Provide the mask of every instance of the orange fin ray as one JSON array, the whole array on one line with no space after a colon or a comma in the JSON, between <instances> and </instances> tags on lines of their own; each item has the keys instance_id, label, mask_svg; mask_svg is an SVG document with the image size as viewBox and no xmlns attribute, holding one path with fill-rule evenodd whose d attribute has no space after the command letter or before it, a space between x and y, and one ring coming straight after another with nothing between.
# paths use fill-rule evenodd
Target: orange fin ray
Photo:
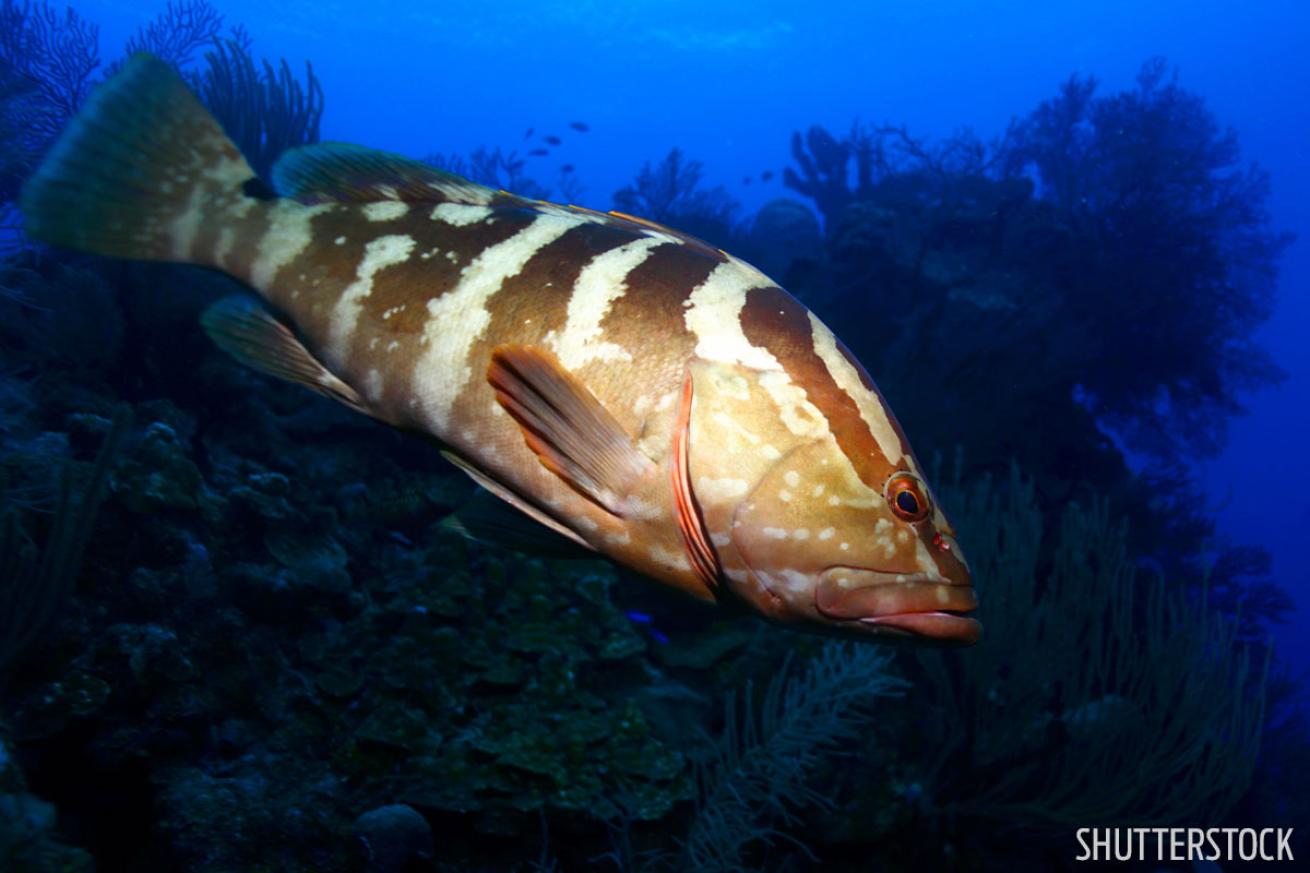
<instances>
[{"instance_id":1,"label":"orange fin ray","mask_svg":"<svg viewBox=\"0 0 1310 873\"><path fill-rule=\"evenodd\" d=\"M632 438L586 386L560 365L553 355L539 348L519 345L500 345L493 352L487 376L501 404L521 426L527 444L545 466L581 494L619 518L625 516L625 498L632 493L634 486L654 469L654 464L634 446Z\"/></svg>"},{"instance_id":2,"label":"orange fin ray","mask_svg":"<svg viewBox=\"0 0 1310 873\"><path fill-rule=\"evenodd\" d=\"M722 581L722 567L710 541L709 532L694 495L689 464L689 442L693 385L691 372L685 377L673 441L672 488L678 525L693 569L711 592L719 593Z\"/></svg>"}]
</instances>

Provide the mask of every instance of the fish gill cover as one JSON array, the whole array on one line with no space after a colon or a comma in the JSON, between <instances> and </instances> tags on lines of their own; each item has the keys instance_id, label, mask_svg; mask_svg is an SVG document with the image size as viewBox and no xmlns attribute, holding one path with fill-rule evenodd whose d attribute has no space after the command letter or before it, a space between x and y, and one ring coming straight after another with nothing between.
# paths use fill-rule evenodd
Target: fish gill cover
<instances>
[{"instance_id":1,"label":"fish gill cover","mask_svg":"<svg viewBox=\"0 0 1310 873\"><path fill-rule=\"evenodd\" d=\"M1243 394L1279 375L1253 335L1272 307L1279 257L1290 241L1267 217L1268 175L1241 160L1236 138L1163 60L1148 60L1133 85L1117 92L1075 75L990 143L966 133L929 140L900 125L811 126L792 135L780 195L750 215L686 148L651 156L607 206L702 237L761 268L833 325L870 372L922 452L975 575L988 635L964 652L899 652L801 634L682 601L602 562L534 557L468 540L455 524L476 490L430 446L233 363L199 335L201 310L240 287L218 273L78 255L9 235L0 282L0 868L26 870L906 869L1050 869L1070 866L1075 826L1306 822L1306 795L1287 783L1308 754L1299 688L1268 646L1265 628L1289 608L1259 549L1238 547L1207 558L1212 526L1188 464L1217 445ZM259 60L248 33L203 0L171 4L125 48L151 52L179 71L266 181L284 149L315 142L330 97L309 68ZM76 9L4 0L0 68L0 197L12 215L22 184L104 74L96 25ZM560 150L601 125L566 117L517 141L454 155L431 143L429 164L526 197L578 200L587 164L538 180L531 152Z\"/></svg>"}]
</instances>

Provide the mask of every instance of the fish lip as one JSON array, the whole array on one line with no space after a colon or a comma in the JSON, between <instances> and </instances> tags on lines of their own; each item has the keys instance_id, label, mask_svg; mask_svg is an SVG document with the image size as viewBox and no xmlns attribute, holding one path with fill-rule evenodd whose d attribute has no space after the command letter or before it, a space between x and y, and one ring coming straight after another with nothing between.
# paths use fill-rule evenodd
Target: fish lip
<instances>
[{"instance_id":1,"label":"fish lip","mask_svg":"<svg viewBox=\"0 0 1310 873\"><path fill-rule=\"evenodd\" d=\"M981 638L982 624L969 613L977 609L977 598L971 586L951 583L943 578L925 574L896 574L866 568L837 565L824 570L815 591L815 607L823 617L839 622L857 624L891 641L897 638L933 641L949 645L971 645ZM837 582L843 578L854 578L859 584L843 588Z\"/></svg>"}]
</instances>

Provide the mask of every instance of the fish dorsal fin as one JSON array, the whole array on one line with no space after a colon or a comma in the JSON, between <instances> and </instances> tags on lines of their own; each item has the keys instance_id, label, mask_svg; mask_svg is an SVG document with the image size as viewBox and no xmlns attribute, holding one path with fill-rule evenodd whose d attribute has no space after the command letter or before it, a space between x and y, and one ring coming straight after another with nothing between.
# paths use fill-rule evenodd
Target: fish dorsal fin
<instances>
[{"instance_id":1,"label":"fish dorsal fin","mask_svg":"<svg viewBox=\"0 0 1310 873\"><path fill-rule=\"evenodd\" d=\"M545 526L539 522L539 516L530 516L481 487L469 501L441 520L440 526L477 542L492 545L542 557L569 559L595 558L595 551L570 532L568 537L561 533L558 526Z\"/></svg>"},{"instance_id":2,"label":"fish dorsal fin","mask_svg":"<svg viewBox=\"0 0 1310 873\"><path fill-rule=\"evenodd\" d=\"M693 385L693 375L689 371L685 377L673 442L672 487L678 525L693 569L709 590L717 593L722 583L722 570L718 557L711 544L710 534L692 488L689 450Z\"/></svg>"},{"instance_id":3,"label":"fish dorsal fin","mask_svg":"<svg viewBox=\"0 0 1310 873\"><path fill-rule=\"evenodd\" d=\"M567 208L575 212L596 217L613 226L618 226L645 232L653 231L657 234L663 234L691 249L708 256L719 262L727 261L727 255L721 250L687 233L657 222L634 215L614 210L603 212L571 204Z\"/></svg>"},{"instance_id":4,"label":"fish dorsal fin","mask_svg":"<svg viewBox=\"0 0 1310 873\"><path fill-rule=\"evenodd\" d=\"M352 388L330 372L314 357L289 328L256 302L245 296L231 296L209 306L201 316L202 327L219 348L246 365L267 374L299 384L342 403L364 414L371 414L363 398Z\"/></svg>"},{"instance_id":5,"label":"fish dorsal fin","mask_svg":"<svg viewBox=\"0 0 1310 873\"><path fill-rule=\"evenodd\" d=\"M494 348L487 377L501 404L520 425L528 446L537 454L542 464L587 498L619 517L627 515L626 500L640 481L654 471L654 464L634 446L632 438L586 386L561 366L551 353L532 346L502 345Z\"/></svg>"},{"instance_id":6,"label":"fish dorsal fin","mask_svg":"<svg viewBox=\"0 0 1310 873\"><path fill-rule=\"evenodd\" d=\"M562 538L575 544L583 550L594 551L579 535L519 496L451 451L442 450L441 454L449 461L463 471L476 483L488 492L511 506L526 516L553 531ZM459 532L473 539L484 539L481 534L470 529L466 523ZM454 523L446 527L457 527Z\"/></svg>"},{"instance_id":7,"label":"fish dorsal fin","mask_svg":"<svg viewBox=\"0 0 1310 873\"><path fill-rule=\"evenodd\" d=\"M328 202L362 203L392 200L410 202L454 203L479 205L518 200L512 195L484 186L410 158L351 144L330 142L297 147L284 152L272 169L273 186L279 194L310 205Z\"/></svg>"}]
</instances>

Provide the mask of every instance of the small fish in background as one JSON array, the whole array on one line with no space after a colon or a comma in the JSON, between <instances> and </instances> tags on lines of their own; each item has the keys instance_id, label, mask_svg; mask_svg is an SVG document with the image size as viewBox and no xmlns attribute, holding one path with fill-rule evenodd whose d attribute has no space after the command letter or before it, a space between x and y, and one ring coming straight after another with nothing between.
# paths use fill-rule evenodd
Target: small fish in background
<instances>
[{"instance_id":1,"label":"small fish in background","mask_svg":"<svg viewBox=\"0 0 1310 873\"><path fill-rule=\"evenodd\" d=\"M760 180L763 182L768 182L773 178L774 174L772 171L763 171L760 176Z\"/></svg>"},{"instance_id":2,"label":"small fish in background","mask_svg":"<svg viewBox=\"0 0 1310 873\"><path fill-rule=\"evenodd\" d=\"M523 138L526 141L531 139L535 131L535 128L529 127L526 131Z\"/></svg>"},{"instance_id":3,"label":"small fish in background","mask_svg":"<svg viewBox=\"0 0 1310 873\"><path fill-rule=\"evenodd\" d=\"M749 176L745 176L742 180L742 184L749 186L753 179Z\"/></svg>"},{"instance_id":4,"label":"small fish in background","mask_svg":"<svg viewBox=\"0 0 1310 873\"><path fill-rule=\"evenodd\" d=\"M629 610L624 613L631 621L644 627L646 631L656 643L663 645L670 642L669 637L659 630L655 624L653 616L649 614L633 610Z\"/></svg>"},{"instance_id":5,"label":"small fish in background","mask_svg":"<svg viewBox=\"0 0 1310 873\"><path fill-rule=\"evenodd\" d=\"M566 174L570 174L575 171L575 167L571 164L563 164L560 169L562 173Z\"/></svg>"},{"instance_id":6,"label":"small fish in background","mask_svg":"<svg viewBox=\"0 0 1310 873\"><path fill-rule=\"evenodd\" d=\"M528 154L531 156L545 156L549 155L549 149L538 148L530 150Z\"/></svg>"},{"instance_id":7,"label":"small fish in background","mask_svg":"<svg viewBox=\"0 0 1310 873\"><path fill-rule=\"evenodd\" d=\"M403 157L349 145L324 143L290 150L274 165L271 192L175 71L151 55L137 54L93 93L22 191L21 206L29 235L50 244L113 257L194 264L226 272L258 294L220 300L204 312L201 325L220 348L259 371L300 384L392 426L429 437L487 493L457 521L468 534L520 545L524 526L567 550L603 556L695 598L757 613L778 624L871 640L971 644L981 637L968 565L903 433L868 374L820 320L757 269L691 236L638 217L557 205L491 189Z\"/></svg>"},{"instance_id":8,"label":"small fish in background","mask_svg":"<svg viewBox=\"0 0 1310 873\"><path fill-rule=\"evenodd\" d=\"M541 137L543 141L552 146L558 146L562 144L562 140L558 136L548 135Z\"/></svg>"},{"instance_id":9,"label":"small fish in background","mask_svg":"<svg viewBox=\"0 0 1310 873\"><path fill-rule=\"evenodd\" d=\"M576 131L584 133L590 131L589 125L579 121L574 121L569 124L569 127Z\"/></svg>"}]
</instances>

